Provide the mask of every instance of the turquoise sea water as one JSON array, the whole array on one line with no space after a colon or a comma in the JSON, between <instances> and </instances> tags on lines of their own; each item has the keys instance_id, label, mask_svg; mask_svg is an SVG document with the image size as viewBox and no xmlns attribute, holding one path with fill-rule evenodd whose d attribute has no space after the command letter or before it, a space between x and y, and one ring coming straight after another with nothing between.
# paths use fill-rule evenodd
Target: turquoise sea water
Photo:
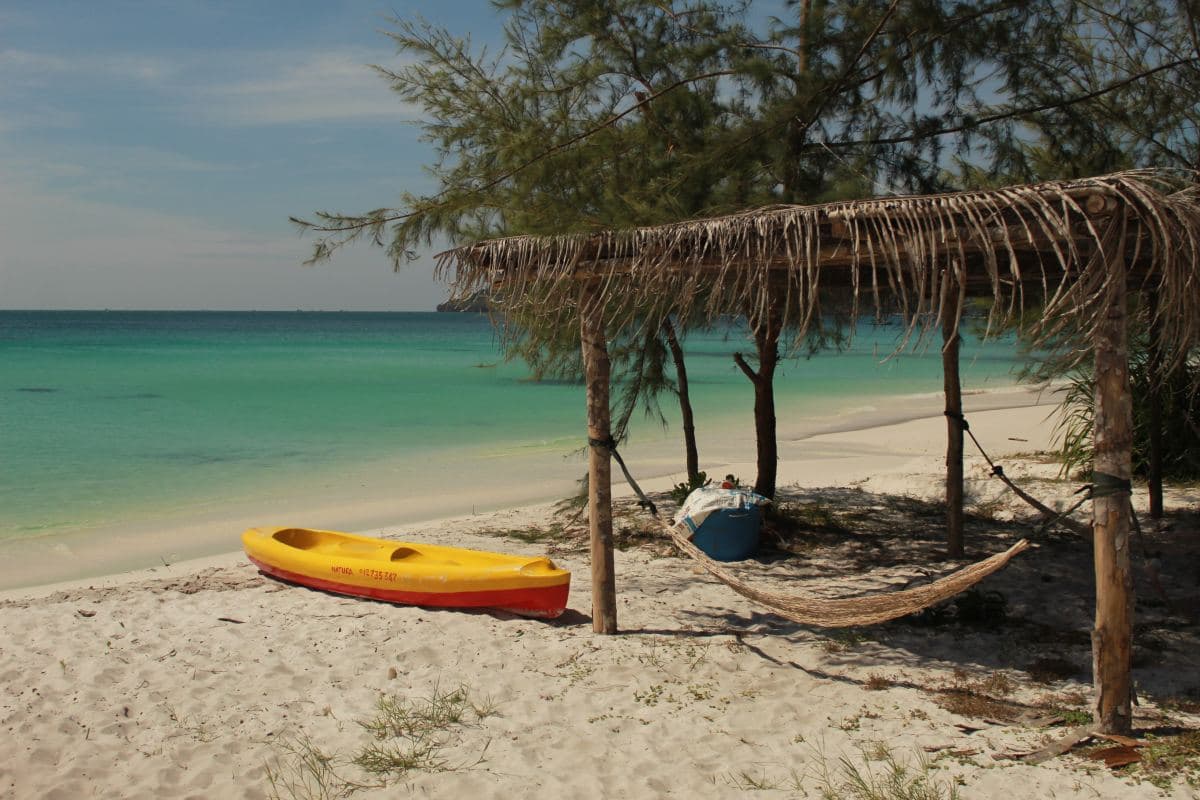
<instances>
[{"instance_id":1,"label":"turquoise sea water","mask_svg":"<svg viewBox=\"0 0 1200 800\"><path fill-rule=\"evenodd\" d=\"M427 463L446 473L431 477L453 483L457 476L447 453L486 450L493 455L533 449L563 454L578 446L584 419L583 389L575 384L529 382L524 364L503 362L490 321L480 315L421 313L46 312L0 311L0 540L106 528L160 514L182 515L234 500L249 504L299 480L316 491L357 479L377 463ZM895 347L896 327L860 327L850 351L787 362L778 381L779 408L810 408L823 414L891 395L940 392L941 374L937 349L880 362ZM747 418L752 401L750 388L729 355L749 347L733 324L730 329L692 336L686 343L698 421L702 429L732 415ZM965 383L976 388L1009 384L1016 351L1010 343L969 344L964 359ZM657 424L643 423L634 436L656 432Z\"/></svg>"}]
</instances>

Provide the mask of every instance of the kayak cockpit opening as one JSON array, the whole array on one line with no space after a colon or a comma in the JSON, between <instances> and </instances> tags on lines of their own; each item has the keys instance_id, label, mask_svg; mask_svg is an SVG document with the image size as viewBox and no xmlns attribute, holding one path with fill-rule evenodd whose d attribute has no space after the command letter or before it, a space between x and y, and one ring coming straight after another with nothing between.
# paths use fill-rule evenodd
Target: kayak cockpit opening
<instances>
[{"instance_id":1,"label":"kayak cockpit opening","mask_svg":"<svg viewBox=\"0 0 1200 800\"><path fill-rule=\"evenodd\" d=\"M273 539L291 547L304 550L312 549L323 541L322 537L314 531L306 529L289 528L278 530L272 535Z\"/></svg>"}]
</instances>

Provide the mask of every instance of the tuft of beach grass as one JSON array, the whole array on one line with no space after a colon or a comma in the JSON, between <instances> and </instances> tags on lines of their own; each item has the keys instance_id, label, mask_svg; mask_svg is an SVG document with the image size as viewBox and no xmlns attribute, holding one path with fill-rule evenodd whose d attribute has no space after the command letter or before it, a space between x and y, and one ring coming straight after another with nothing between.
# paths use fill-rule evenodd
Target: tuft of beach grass
<instances>
[{"instance_id":1,"label":"tuft of beach grass","mask_svg":"<svg viewBox=\"0 0 1200 800\"><path fill-rule=\"evenodd\" d=\"M380 695L374 715L357 723L369 736L369 740L350 755L327 752L305 735L299 734L278 744L279 755L266 767L271 800L339 800L367 788L383 788L416 772L437 772L462 768L448 760L443 753L458 742L461 729L497 714L497 704L491 698L473 699L467 686L459 686L448 691L436 686L428 697L413 699L397 695ZM353 770L363 775L361 780L349 776Z\"/></svg>"}]
</instances>

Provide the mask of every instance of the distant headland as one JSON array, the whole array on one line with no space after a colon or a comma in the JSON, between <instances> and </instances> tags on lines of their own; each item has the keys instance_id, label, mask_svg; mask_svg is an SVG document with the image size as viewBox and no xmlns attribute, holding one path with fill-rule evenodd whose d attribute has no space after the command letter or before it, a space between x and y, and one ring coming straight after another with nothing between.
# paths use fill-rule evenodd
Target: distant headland
<instances>
[{"instance_id":1,"label":"distant headland","mask_svg":"<svg viewBox=\"0 0 1200 800\"><path fill-rule=\"evenodd\" d=\"M490 297L486 290L481 289L467 298L449 300L436 306L436 312L460 312L487 313L490 309Z\"/></svg>"}]
</instances>

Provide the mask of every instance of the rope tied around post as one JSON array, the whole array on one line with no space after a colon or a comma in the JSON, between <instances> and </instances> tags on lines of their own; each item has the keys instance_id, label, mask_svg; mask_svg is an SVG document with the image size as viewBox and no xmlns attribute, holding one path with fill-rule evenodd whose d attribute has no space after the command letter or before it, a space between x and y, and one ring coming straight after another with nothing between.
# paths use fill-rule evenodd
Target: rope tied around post
<instances>
[{"instance_id":1,"label":"rope tied around post","mask_svg":"<svg viewBox=\"0 0 1200 800\"><path fill-rule=\"evenodd\" d=\"M1045 505L1016 485L1010 477L1006 475L1002 466L993 460L973 433L965 416L960 413L945 411L945 416L955 420L960 424L963 430L970 438L991 469L991 474L1000 480L1019 497L1042 514L1045 520L1042 531L1054 524L1059 524L1084 538L1091 538L1091 527L1073 520L1068 516L1093 496L1090 492L1079 502L1065 511L1057 511Z\"/></svg>"},{"instance_id":2,"label":"rope tied around post","mask_svg":"<svg viewBox=\"0 0 1200 800\"><path fill-rule=\"evenodd\" d=\"M608 450L619 466L626 480L639 498L639 506L648 509L653 516L658 517L658 511L656 505L644 492L632 476L617 449L617 442L611 435L606 439L599 439L588 437L588 446Z\"/></svg>"},{"instance_id":3,"label":"rope tied around post","mask_svg":"<svg viewBox=\"0 0 1200 800\"><path fill-rule=\"evenodd\" d=\"M1154 589L1169 607L1174 607L1159 578L1159 565L1149 552L1132 499L1132 480L1099 471L1093 471L1091 482L1083 485L1073 493L1080 498L1064 510L1056 512L1040 503L1017 487L1005 473L1001 465L993 462L971 431L968 422L962 414L946 411L945 416L956 419L975 443L978 450L991 467L991 474L1002 481L1019 496L1043 514L1044 520L1037 532L1042 535L1051 525L1060 524L1085 538L1091 538L1092 526L1077 522L1069 517L1083 505L1093 499L1123 494L1129 497L1130 520Z\"/></svg>"},{"instance_id":4,"label":"rope tied around post","mask_svg":"<svg viewBox=\"0 0 1200 800\"><path fill-rule=\"evenodd\" d=\"M969 424L965 417L962 413L956 412L949 410L944 410L944 416L956 420L960 425L963 431L969 431Z\"/></svg>"},{"instance_id":5,"label":"rope tied around post","mask_svg":"<svg viewBox=\"0 0 1200 800\"><path fill-rule=\"evenodd\" d=\"M1093 471L1090 498L1099 498L1132 493L1132 484L1131 480L1099 471Z\"/></svg>"}]
</instances>

